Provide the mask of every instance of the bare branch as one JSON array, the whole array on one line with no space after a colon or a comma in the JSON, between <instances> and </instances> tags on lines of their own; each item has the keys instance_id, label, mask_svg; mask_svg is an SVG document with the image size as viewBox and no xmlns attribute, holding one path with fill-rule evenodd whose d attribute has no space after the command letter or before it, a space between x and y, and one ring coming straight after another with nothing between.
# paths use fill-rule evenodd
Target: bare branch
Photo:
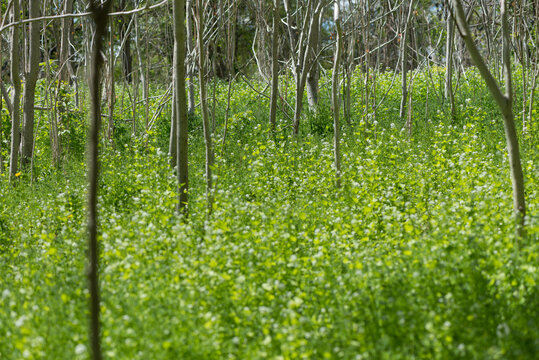
<instances>
[{"instance_id":1,"label":"bare branch","mask_svg":"<svg viewBox=\"0 0 539 360\"><path fill-rule=\"evenodd\" d=\"M38 21L45 21L61 19L76 18L87 17L93 14L90 12L83 12L85 13L71 14L66 14L46 16L36 18L26 19L16 22L10 23L4 26L0 27L0 34L11 27ZM168 3L168 0L164 0L159 3L151 6L146 5L146 6L131 10L111 13L108 14L109 17L118 16L130 15L147 11L155 9L165 5Z\"/></svg>"}]
</instances>

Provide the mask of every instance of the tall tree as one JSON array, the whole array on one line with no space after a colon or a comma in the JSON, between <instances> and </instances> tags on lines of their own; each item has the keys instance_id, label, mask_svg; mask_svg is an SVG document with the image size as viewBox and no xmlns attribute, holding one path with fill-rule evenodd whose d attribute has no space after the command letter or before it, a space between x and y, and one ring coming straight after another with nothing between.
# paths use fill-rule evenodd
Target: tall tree
<instances>
[{"instance_id":1,"label":"tall tree","mask_svg":"<svg viewBox=\"0 0 539 360\"><path fill-rule=\"evenodd\" d=\"M279 14L280 0L273 0L273 26L272 49L272 83L270 103L270 115L269 117L271 129L275 131L276 121L276 116L278 95L279 75L278 51L279 29L280 18Z\"/></svg>"},{"instance_id":2,"label":"tall tree","mask_svg":"<svg viewBox=\"0 0 539 360\"><path fill-rule=\"evenodd\" d=\"M409 4L408 4L402 8L403 18L403 24L401 24L401 28L403 28L401 35L401 43L400 41L401 49L401 91L400 116L401 120L405 118L406 109L406 105L408 98L407 76L408 70L408 64L409 60L408 55L409 28L411 16L413 8L413 0L411 0ZM405 14L407 16L404 18Z\"/></svg>"},{"instance_id":3,"label":"tall tree","mask_svg":"<svg viewBox=\"0 0 539 360\"><path fill-rule=\"evenodd\" d=\"M71 67L70 54L70 35L73 22L73 18L62 18L61 23L61 31L60 54L60 80L65 82L69 82L71 76L73 71ZM73 0L64 0L63 6L63 10L64 14L69 14L73 12Z\"/></svg>"},{"instance_id":4,"label":"tall tree","mask_svg":"<svg viewBox=\"0 0 539 360\"><path fill-rule=\"evenodd\" d=\"M23 116L22 139L22 164L26 165L30 163L33 153L34 124L35 120L35 92L39 69L40 47L39 45L40 39L39 33L40 29L40 23L34 21L29 23L29 38L27 42L28 48L28 55L29 59L26 62L25 81L23 97ZM40 4L41 0L31 0L29 3L29 15L30 19L39 17L40 11Z\"/></svg>"},{"instance_id":5,"label":"tall tree","mask_svg":"<svg viewBox=\"0 0 539 360\"><path fill-rule=\"evenodd\" d=\"M202 116L205 147L205 155L206 159L205 163L206 191L208 210L211 214L212 206L212 171L214 159L211 132L211 127L208 116L206 78L206 55L204 39L205 5L205 0L197 0L196 15L197 37L198 54L199 76L200 105Z\"/></svg>"},{"instance_id":6,"label":"tall tree","mask_svg":"<svg viewBox=\"0 0 539 360\"><path fill-rule=\"evenodd\" d=\"M284 4L286 13L286 18L293 64L293 69L296 86L296 94L293 125L293 130L294 134L298 134L301 115L302 114L304 93L307 77L315 58L312 51L313 47L313 34L318 23L317 19L321 16L322 12L328 1L318 1L308 0L306 5L298 41L296 43L294 26L292 22L292 10L288 0L284 0Z\"/></svg>"},{"instance_id":7,"label":"tall tree","mask_svg":"<svg viewBox=\"0 0 539 360\"><path fill-rule=\"evenodd\" d=\"M336 183L337 187L341 187L341 173L340 150L340 123L339 119L340 105L340 90L339 81L340 61L342 56L343 42L343 38L341 22L340 9L339 4L340 0L334 0L334 19L337 37L332 76L332 102L334 122L334 161L336 173Z\"/></svg>"},{"instance_id":8,"label":"tall tree","mask_svg":"<svg viewBox=\"0 0 539 360\"><path fill-rule=\"evenodd\" d=\"M88 274L90 297L90 347L93 360L102 360L100 341L100 299L98 275L99 260L98 229L97 196L99 172L98 150L101 121L99 87L100 71L103 60L101 54L103 47L103 40L107 27L108 13L113 0L107 0L102 4L95 0L90 0L90 8L95 25L95 32L92 50L90 78L91 112L91 120L88 144L89 148L88 169L88 220L89 244Z\"/></svg>"},{"instance_id":9,"label":"tall tree","mask_svg":"<svg viewBox=\"0 0 539 360\"><path fill-rule=\"evenodd\" d=\"M188 113L193 114L195 110L195 92L193 78L195 76L194 69L195 65L194 54L193 38L192 33L193 29L192 20L192 0L186 0L186 32L187 52L190 60L187 65L188 87Z\"/></svg>"},{"instance_id":10,"label":"tall tree","mask_svg":"<svg viewBox=\"0 0 539 360\"><path fill-rule=\"evenodd\" d=\"M20 46L20 32L19 27L16 25L12 27L11 36L11 63L10 65L11 79L13 91L12 96L12 120L11 135L10 158L10 174L13 178L17 172L18 166L18 159L20 139L20 97L21 87L19 71L20 71L20 55L21 51ZM12 14L11 18L13 23L19 22L20 16L19 1L13 1L11 8L12 8Z\"/></svg>"},{"instance_id":11,"label":"tall tree","mask_svg":"<svg viewBox=\"0 0 539 360\"><path fill-rule=\"evenodd\" d=\"M444 92L445 98L449 100L450 104L452 119L455 120L455 101L454 97L452 81L453 73L453 61L454 39L455 25L453 20L450 15L450 11L447 11L446 22L446 49L445 53L446 59L446 72L444 88Z\"/></svg>"},{"instance_id":12,"label":"tall tree","mask_svg":"<svg viewBox=\"0 0 539 360\"><path fill-rule=\"evenodd\" d=\"M110 23L109 40L109 49L108 72L107 80L108 82L108 118L107 139L111 144L113 140L114 122L114 116L115 100L116 96L115 91L115 84L114 69L115 65L114 52L114 24L113 22Z\"/></svg>"},{"instance_id":13,"label":"tall tree","mask_svg":"<svg viewBox=\"0 0 539 360\"><path fill-rule=\"evenodd\" d=\"M129 17L126 15L122 15L119 20L120 20L119 28L120 32L119 40L122 45L120 50L121 54L123 70L123 75L125 80L130 83L133 77L132 74L132 64L131 41L131 33L129 23ZM119 10L127 10L127 0L121 0L119 4Z\"/></svg>"},{"instance_id":14,"label":"tall tree","mask_svg":"<svg viewBox=\"0 0 539 360\"><path fill-rule=\"evenodd\" d=\"M188 216L188 131L187 110L185 86L185 28L184 24L185 18L185 0L174 0L173 5L174 31L174 62L173 66L174 70L174 96L176 132L176 150L178 189L179 190L178 199L177 210L184 215Z\"/></svg>"},{"instance_id":15,"label":"tall tree","mask_svg":"<svg viewBox=\"0 0 539 360\"><path fill-rule=\"evenodd\" d=\"M312 25L312 47L309 51L311 57L310 62L312 63L309 71L308 72L306 83L307 97L308 104L311 111L315 111L318 103L319 91L319 79L320 67L318 59L318 53L320 49L321 37L321 28L323 12L322 10L318 16L314 17L314 21Z\"/></svg>"},{"instance_id":16,"label":"tall tree","mask_svg":"<svg viewBox=\"0 0 539 360\"><path fill-rule=\"evenodd\" d=\"M505 0L500 0L501 9L500 10L502 29L502 49L505 90L503 93L489 70L472 37L466 17L460 0L452 0L453 8L453 15L456 21L461 36L464 41L469 53L497 104L503 116L506 141L510 167L513 192L513 203L514 211L517 222L517 231L520 236L524 233L524 220L526 213L524 186L524 178L521 163L517 132L514 121L514 115L512 106L513 102L511 67L510 40L507 10L507 5Z\"/></svg>"}]
</instances>

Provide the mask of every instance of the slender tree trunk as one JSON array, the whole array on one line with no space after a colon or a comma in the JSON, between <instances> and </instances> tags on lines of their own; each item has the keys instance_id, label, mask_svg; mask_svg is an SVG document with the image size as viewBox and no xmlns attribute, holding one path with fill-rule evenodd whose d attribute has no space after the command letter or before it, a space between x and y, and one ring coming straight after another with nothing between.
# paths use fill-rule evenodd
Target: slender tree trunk
<instances>
[{"instance_id":1,"label":"slender tree trunk","mask_svg":"<svg viewBox=\"0 0 539 360\"><path fill-rule=\"evenodd\" d=\"M98 155L99 141L99 136L101 121L99 87L99 75L102 62L101 53L103 45L103 38L106 32L108 16L107 16L112 0L107 0L106 4L98 5L97 0L91 0L90 7L95 24L95 31L93 48L92 53L92 61L89 86L92 100L91 113L91 122L88 143L89 148L88 169L88 179L89 183L88 192L88 222L89 244L88 274L90 297L90 345L92 360L102 360L100 340L100 301L98 271L99 262L97 196L99 172L99 159Z\"/></svg>"},{"instance_id":2,"label":"slender tree trunk","mask_svg":"<svg viewBox=\"0 0 539 360\"><path fill-rule=\"evenodd\" d=\"M149 125L149 113L150 109L149 96L150 77L149 76L150 61L149 50L149 35L150 34L146 34L145 45L145 53L146 57L145 68L145 85L143 90L144 94L143 94L145 101L145 130L147 130ZM148 33L148 13L146 13L145 16L146 32Z\"/></svg>"},{"instance_id":3,"label":"slender tree trunk","mask_svg":"<svg viewBox=\"0 0 539 360\"><path fill-rule=\"evenodd\" d=\"M523 124L523 133L527 133L532 124L534 105L535 92L537 85L537 79L539 75L539 66L536 62L535 66L535 70L533 74L532 84L530 89L529 100L528 115L527 122Z\"/></svg>"},{"instance_id":4,"label":"slender tree trunk","mask_svg":"<svg viewBox=\"0 0 539 360\"><path fill-rule=\"evenodd\" d=\"M446 71L444 91L445 98L449 100L452 118L453 121L455 121L455 101L454 97L452 81L453 73L453 60L454 40L454 36L455 24L448 11L446 23L446 28L447 32L446 36Z\"/></svg>"},{"instance_id":5,"label":"slender tree trunk","mask_svg":"<svg viewBox=\"0 0 539 360\"><path fill-rule=\"evenodd\" d=\"M134 138L137 134L137 111L138 91L139 81L137 71L133 71L132 73L133 81L133 89L132 110L132 134Z\"/></svg>"},{"instance_id":6,"label":"slender tree trunk","mask_svg":"<svg viewBox=\"0 0 539 360\"><path fill-rule=\"evenodd\" d=\"M120 43L124 44L121 49L121 53L124 79L128 83L132 83L132 59L131 46L130 29L127 16L122 16L120 26ZM126 0L120 0L120 9L125 11L127 7Z\"/></svg>"},{"instance_id":7,"label":"slender tree trunk","mask_svg":"<svg viewBox=\"0 0 539 360\"><path fill-rule=\"evenodd\" d=\"M519 1L514 3L516 8L518 2L518 16L515 7L514 20L515 27L518 19L518 34L521 36L515 36L515 40L517 44L522 74L522 119L523 129L526 125L526 113L525 109L527 104L528 86L528 73L527 54L526 47L527 33L524 27L525 14L524 13L524 0Z\"/></svg>"},{"instance_id":8,"label":"slender tree trunk","mask_svg":"<svg viewBox=\"0 0 539 360\"><path fill-rule=\"evenodd\" d=\"M211 58L212 72L212 102L211 117L211 121L212 135L215 135L216 125L216 114L217 100L216 96L217 78L216 74L217 68L216 63L217 65L217 50L215 46L213 46L212 59Z\"/></svg>"},{"instance_id":9,"label":"slender tree trunk","mask_svg":"<svg viewBox=\"0 0 539 360\"><path fill-rule=\"evenodd\" d=\"M311 62L312 63L311 68L307 75L306 89L307 91L307 98L310 111L315 111L318 103L319 91L319 62L317 59L317 55L319 50L320 40L320 28L322 19L323 11L320 11L319 16L315 16L313 25L312 30L313 30L312 37L312 47L308 51L310 52Z\"/></svg>"},{"instance_id":10,"label":"slender tree trunk","mask_svg":"<svg viewBox=\"0 0 539 360\"><path fill-rule=\"evenodd\" d=\"M21 88L19 70L20 72L20 33L18 25L12 28L11 47L11 80L13 89L12 100L12 125L11 132L10 167L10 176L14 177L17 172L18 166L18 159L20 139L20 94ZM12 5L12 22L18 22L20 18L19 1L14 1Z\"/></svg>"},{"instance_id":11,"label":"slender tree trunk","mask_svg":"<svg viewBox=\"0 0 539 360\"><path fill-rule=\"evenodd\" d=\"M175 81L176 73L176 68L175 70L177 53L174 49L173 70L173 78L172 95L171 114L171 118L169 142L169 162L172 167L177 167L177 119L178 118L177 113L176 80Z\"/></svg>"},{"instance_id":12,"label":"slender tree trunk","mask_svg":"<svg viewBox=\"0 0 539 360\"><path fill-rule=\"evenodd\" d=\"M227 0L233 3L231 8L232 14L229 19L227 23L227 56L228 72L229 78L233 78L235 75L235 70L234 66L236 53L236 33L237 21L238 5L239 1L233 0ZM230 9L230 5L226 6Z\"/></svg>"},{"instance_id":13,"label":"slender tree trunk","mask_svg":"<svg viewBox=\"0 0 539 360\"><path fill-rule=\"evenodd\" d=\"M188 215L188 132L187 109L185 87L185 28L184 24L185 18L185 0L174 0L173 4L174 22L174 93L173 101L176 108L175 114L176 126L177 174L179 195L178 198L177 211L186 216Z\"/></svg>"},{"instance_id":14,"label":"slender tree trunk","mask_svg":"<svg viewBox=\"0 0 539 360\"><path fill-rule=\"evenodd\" d=\"M232 89L232 83L236 76L235 74L234 78L229 77L228 81L227 100L227 106L225 112L225 120L223 132L221 151L221 156L224 154L225 150L226 140L227 136L228 124L230 108L230 104Z\"/></svg>"},{"instance_id":15,"label":"slender tree trunk","mask_svg":"<svg viewBox=\"0 0 539 360\"><path fill-rule=\"evenodd\" d=\"M313 0L309 0L306 6L306 13L299 40L297 46L298 55L295 59L295 72L294 72L296 83L296 97L293 124L293 131L296 136L299 132L300 119L302 114L304 93L308 72L312 64L310 51L312 47L312 34L317 21L315 20L320 14L322 10L322 3L313 4ZM294 49L295 42L293 36L293 32L290 22L290 10L287 0L285 3L285 9L287 13L287 19L289 22L289 31L291 48Z\"/></svg>"},{"instance_id":16,"label":"slender tree trunk","mask_svg":"<svg viewBox=\"0 0 539 360\"><path fill-rule=\"evenodd\" d=\"M524 184L524 180L520 157L518 139L514 121L514 116L512 106L513 99L511 78L510 45L509 33L505 0L500 0L501 8L502 28L503 46L502 44L503 62L503 66L505 82L505 93L502 93L495 79L490 72L484 60L480 54L471 35L461 2L458 0L452 0L454 14L460 33L473 60L502 113L503 117L512 184L513 192L513 205L517 223L517 231L518 235L524 235L524 219L526 214Z\"/></svg>"},{"instance_id":17,"label":"slender tree trunk","mask_svg":"<svg viewBox=\"0 0 539 360\"><path fill-rule=\"evenodd\" d=\"M351 79L353 71L354 53L355 48L354 39L354 33L353 30L349 36L350 38L348 42L348 56L344 56L343 73L343 113L345 121L349 126L351 123Z\"/></svg>"},{"instance_id":18,"label":"slender tree trunk","mask_svg":"<svg viewBox=\"0 0 539 360\"><path fill-rule=\"evenodd\" d=\"M340 59L342 55L342 50L343 46L342 42L342 33L339 4L340 0L335 0L334 5L334 20L336 28L337 36L336 48L333 67L332 78L332 101L334 124L334 162L336 173L336 183L337 187L341 187L341 173L340 150L340 123L339 119L340 101L339 71L340 65Z\"/></svg>"},{"instance_id":19,"label":"slender tree trunk","mask_svg":"<svg viewBox=\"0 0 539 360\"><path fill-rule=\"evenodd\" d=\"M270 126L272 131L274 131L276 126L276 113L277 109L279 77L278 50L279 28L280 17L279 14L280 0L274 0L273 9L273 28L272 51L272 86L270 104Z\"/></svg>"},{"instance_id":20,"label":"slender tree trunk","mask_svg":"<svg viewBox=\"0 0 539 360\"><path fill-rule=\"evenodd\" d=\"M535 39L536 45L535 50L535 65L533 75L532 85L530 91L529 98L529 102L528 119L527 123L523 124L523 130L526 134L528 128L531 128L532 122L533 111L535 92L537 84L537 78L539 75L539 46L537 43L539 40L539 21L535 20L535 35L536 33ZM539 19L539 3L536 3L535 8L535 19Z\"/></svg>"},{"instance_id":21,"label":"slender tree trunk","mask_svg":"<svg viewBox=\"0 0 539 360\"><path fill-rule=\"evenodd\" d=\"M50 128L49 132L53 166L58 166L60 162L60 157L61 151L58 133L57 118L56 116L57 112L57 92L53 97L53 92L50 90L46 93L45 105L53 110L47 113ZM47 23L44 20L43 25L43 38L45 70L46 88L50 89L51 85L51 71L48 40L46 34Z\"/></svg>"},{"instance_id":22,"label":"slender tree trunk","mask_svg":"<svg viewBox=\"0 0 539 360\"><path fill-rule=\"evenodd\" d=\"M409 25L413 7L413 0L407 5L409 6L403 8L403 15L407 10L408 14L405 20L404 27L401 38L401 93L402 91L401 97L400 110L399 114L401 119L405 119L406 109L406 104L408 97L407 77L408 67L408 45Z\"/></svg>"},{"instance_id":23,"label":"slender tree trunk","mask_svg":"<svg viewBox=\"0 0 539 360\"><path fill-rule=\"evenodd\" d=\"M28 24L24 24L20 26L21 30L20 35L21 49L20 64L20 68L21 72L25 73L27 68L26 66L26 62L29 57L28 52L29 48L27 44ZM26 14L28 14L28 0L19 0L19 4L20 16L21 20L24 20ZM24 76L22 81L24 84Z\"/></svg>"},{"instance_id":24,"label":"slender tree trunk","mask_svg":"<svg viewBox=\"0 0 539 360\"><path fill-rule=\"evenodd\" d=\"M192 21L192 0L186 0L186 32L187 52L191 60L188 62L187 67L188 87L188 113L192 115L195 111L195 91L194 84L193 80L195 75L193 70L194 66L193 54L194 56L192 29L193 28Z\"/></svg>"},{"instance_id":25,"label":"slender tree trunk","mask_svg":"<svg viewBox=\"0 0 539 360\"><path fill-rule=\"evenodd\" d=\"M60 80L65 82L69 82L71 75L73 71L71 67L70 56L70 46L69 41L71 29L73 23L73 19L69 18L63 18L61 21L61 32L60 55ZM63 10L64 14L69 14L73 13L73 0L64 0L64 6Z\"/></svg>"},{"instance_id":26,"label":"slender tree trunk","mask_svg":"<svg viewBox=\"0 0 539 360\"><path fill-rule=\"evenodd\" d=\"M29 164L32 157L34 132L35 112L34 108L35 98L35 92L38 75L40 51L39 42L39 36L40 24L37 22L31 22L29 25L29 40L27 43L29 47L28 51L29 57L27 64L28 70L26 73L26 78L23 96L23 113L22 144L22 165L25 166ZM31 0L29 3L29 14L30 18L38 18L40 11L40 0Z\"/></svg>"},{"instance_id":27,"label":"slender tree trunk","mask_svg":"<svg viewBox=\"0 0 539 360\"><path fill-rule=\"evenodd\" d=\"M108 110L108 117L107 138L108 142L112 143L113 139L114 125L114 117L115 95L114 67L114 28L113 23L110 23L109 44L109 64L108 68L109 72L108 77L109 84L108 95L109 99Z\"/></svg>"},{"instance_id":28,"label":"slender tree trunk","mask_svg":"<svg viewBox=\"0 0 539 360\"><path fill-rule=\"evenodd\" d=\"M211 213L212 209L212 170L214 160L211 133L211 127L208 116L206 80L206 63L204 47L204 41L203 37L204 33L204 0L198 0L197 7L197 39L198 43L199 75L200 100L204 134L206 163L205 164L206 186L206 193L208 204L208 212Z\"/></svg>"},{"instance_id":29,"label":"slender tree trunk","mask_svg":"<svg viewBox=\"0 0 539 360\"><path fill-rule=\"evenodd\" d=\"M135 45L138 63L140 80L142 87L142 96L144 100L148 99L148 89L147 84L149 80L145 75L144 66L144 62L142 59L140 47L141 47L139 40L139 32L138 15L135 15ZM149 120L148 118L149 114L146 106L145 113L145 123L146 128ZM146 61L150 61L147 58Z\"/></svg>"}]
</instances>

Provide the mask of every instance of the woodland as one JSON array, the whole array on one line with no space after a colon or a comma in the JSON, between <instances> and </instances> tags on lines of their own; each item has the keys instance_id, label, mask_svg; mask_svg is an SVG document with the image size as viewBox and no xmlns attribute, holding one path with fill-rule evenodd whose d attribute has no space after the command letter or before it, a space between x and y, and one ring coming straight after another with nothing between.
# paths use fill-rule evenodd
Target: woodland
<instances>
[{"instance_id":1,"label":"woodland","mask_svg":"<svg viewBox=\"0 0 539 360\"><path fill-rule=\"evenodd\" d=\"M535 359L539 348L539 1L533 0L31 0L0 0L0 359Z\"/></svg>"}]
</instances>

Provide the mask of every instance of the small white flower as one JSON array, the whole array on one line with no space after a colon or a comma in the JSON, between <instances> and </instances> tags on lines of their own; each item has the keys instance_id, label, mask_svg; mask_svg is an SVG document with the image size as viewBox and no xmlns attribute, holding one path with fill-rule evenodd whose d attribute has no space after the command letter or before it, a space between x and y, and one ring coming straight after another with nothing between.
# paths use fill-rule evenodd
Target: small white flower
<instances>
[{"instance_id":1,"label":"small white flower","mask_svg":"<svg viewBox=\"0 0 539 360\"><path fill-rule=\"evenodd\" d=\"M15 321L15 326L17 327L21 327L24 323L26 319L26 318L24 315L20 317Z\"/></svg>"},{"instance_id":2,"label":"small white flower","mask_svg":"<svg viewBox=\"0 0 539 360\"><path fill-rule=\"evenodd\" d=\"M85 345L81 343L75 347L75 351L76 355L80 355L84 354L87 350Z\"/></svg>"}]
</instances>

